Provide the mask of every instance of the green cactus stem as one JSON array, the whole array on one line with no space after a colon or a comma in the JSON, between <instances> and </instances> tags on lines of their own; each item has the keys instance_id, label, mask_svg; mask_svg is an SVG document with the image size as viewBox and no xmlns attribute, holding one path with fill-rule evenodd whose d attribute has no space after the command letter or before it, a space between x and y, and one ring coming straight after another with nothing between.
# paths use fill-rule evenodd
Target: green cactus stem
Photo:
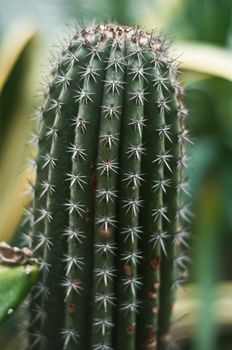
<instances>
[{"instance_id":1,"label":"green cactus stem","mask_svg":"<svg viewBox=\"0 0 232 350\"><path fill-rule=\"evenodd\" d=\"M37 168L37 174L32 207L26 210L32 228L27 239L40 262L41 269L39 282L33 289L30 307L31 319L29 349L42 350L52 349L57 350L132 350L136 349L163 350L168 348L173 291L180 281L176 274L178 265L185 269L175 254L185 243L186 230L184 223L188 218L186 208L182 201L182 192L186 192L183 170L186 164L184 145L189 139L184 124L186 112L183 106L181 89L176 79L177 69L175 62L169 55L167 43L161 36L114 24L106 24L78 29L56 58L44 94L44 104L37 114L39 132L32 137L38 144L38 155L36 161L30 163Z\"/></svg>"},{"instance_id":2,"label":"green cactus stem","mask_svg":"<svg viewBox=\"0 0 232 350\"><path fill-rule=\"evenodd\" d=\"M32 286L36 282L38 275L38 268L36 259L32 258L32 254L30 250L26 248L20 249L16 247L13 248L4 242L0 242L0 324L13 314L16 309L28 293Z\"/></svg>"}]
</instances>

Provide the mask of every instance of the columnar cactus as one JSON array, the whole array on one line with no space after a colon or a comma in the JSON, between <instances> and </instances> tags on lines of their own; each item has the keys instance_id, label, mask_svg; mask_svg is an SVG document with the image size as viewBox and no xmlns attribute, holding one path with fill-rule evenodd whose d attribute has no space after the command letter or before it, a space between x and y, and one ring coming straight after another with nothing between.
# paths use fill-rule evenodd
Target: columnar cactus
<instances>
[{"instance_id":1,"label":"columnar cactus","mask_svg":"<svg viewBox=\"0 0 232 350\"><path fill-rule=\"evenodd\" d=\"M113 24L103 24L77 30L55 61L44 93L45 103L36 115L40 122L39 133L32 136L34 141L38 141L39 149L36 162L37 176L34 192L33 206L28 211L32 226L30 238L35 255L40 261L41 269L40 280L32 293L29 349L42 350L48 349L99 350L168 349L173 289L178 281L175 275L176 266L183 266L183 257L179 254L181 245L185 244L185 231L186 208L181 199L181 192L187 192L183 172L186 162L184 144L190 140L184 126L186 112L183 106L181 89L176 79L177 68L173 59L168 56L168 43L161 37L141 30Z\"/></svg>"}]
</instances>

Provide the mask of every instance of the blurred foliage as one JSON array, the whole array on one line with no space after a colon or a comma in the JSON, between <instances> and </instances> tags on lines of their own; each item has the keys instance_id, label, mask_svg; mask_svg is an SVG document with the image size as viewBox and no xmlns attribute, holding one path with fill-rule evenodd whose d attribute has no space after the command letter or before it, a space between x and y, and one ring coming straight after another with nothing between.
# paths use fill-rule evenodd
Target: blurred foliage
<instances>
[{"instance_id":1,"label":"blurred foliage","mask_svg":"<svg viewBox=\"0 0 232 350\"><path fill-rule=\"evenodd\" d=\"M225 0L205 0L199 1L193 0L179 2L180 6L175 9L174 15L168 24L168 30L176 28L175 37L186 41L179 46L183 55L183 66L185 70L182 78L186 87L186 103L190 113L189 126L195 138L195 146L189 151L192 158L192 166L186 171L192 186L193 210L195 215L193 219L192 229L193 237L193 254L192 279L198 283L197 299L202 303L196 315L196 326L191 349L198 350L215 350L224 348L223 339L219 338L219 323L217 319L218 311L215 307L216 301L215 286L224 278L231 278L231 263L232 256L231 251L225 250L225 246L231 242L232 222L231 218L232 206L232 187L231 183L232 175L232 85L231 72L232 52L229 48L231 44L231 26L232 2ZM226 346L232 349L232 340ZM225 259L219 257L227 255Z\"/></svg>"},{"instance_id":2,"label":"blurred foliage","mask_svg":"<svg viewBox=\"0 0 232 350\"><path fill-rule=\"evenodd\" d=\"M194 80L201 80L208 77L213 76L219 77L227 80L232 81L232 68L231 64L232 56L232 50L223 48L210 44L204 44L196 42L183 42L175 44L175 48L177 52L181 55L181 65L182 69L186 70L190 70L194 72L195 76L187 80L190 81L194 78ZM196 73L200 73L201 75L196 75Z\"/></svg>"},{"instance_id":3,"label":"blurred foliage","mask_svg":"<svg viewBox=\"0 0 232 350\"><path fill-rule=\"evenodd\" d=\"M110 21L108 20L116 21L119 23L129 25L136 25L141 24L141 20L148 8L153 8L154 1L152 0L141 1L137 0L99 0L96 7L96 0L89 0L85 2L81 0L70 0L68 9L69 9L70 16L79 20L84 18L97 20Z\"/></svg>"},{"instance_id":4,"label":"blurred foliage","mask_svg":"<svg viewBox=\"0 0 232 350\"><path fill-rule=\"evenodd\" d=\"M217 281L220 270L220 259L217 258L218 252L218 247L220 239L219 233L222 227L221 204L218 199L220 198L220 188L214 172L207 180L198 196L199 196L195 222L195 232L197 235L195 246L194 256L197 258L193 266L196 281L200 287L196 296L198 300L201 300L201 308L199 308L197 315L197 325L196 330L197 336L194 340L194 350L211 350L215 349L215 345L218 334L217 335L216 314L214 306L216 302L215 286Z\"/></svg>"},{"instance_id":5,"label":"blurred foliage","mask_svg":"<svg viewBox=\"0 0 232 350\"><path fill-rule=\"evenodd\" d=\"M167 26L172 30L175 28L175 36L176 38L192 40L202 42L210 42L219 45L224 46L228 43L229 31L231 24L231 20L232 2L229 0L179 0L177 7Z\"/></svg>"},{"instance_id":6,"label":"blurred foliage","mask_svg":"<svg viewBox=\"0 0 232 350\"><path fill-rule=\"evenodd\" d=\"M1 193L0 212L0 240L9 240L18 224L23 210L23 205L26 200L22 195L23 189L32 176L32 174L22 171L25 164L25 144L28 133L28 118L32 111L32 107L34 91L32 87L33 73L35 69L33 65L36 52L35 51L37 44L36 34L34 28L30 25L23 24L16 27L6 37L2 47L0 58L0 189Z\"/></svg>"},{"instance_id":7,"label":"blurred foliage","mask_svg":"<svg viewBox=\"0 0 232 350\"><path fill-rule=\"evenodd\" d=\"M198 319L199 313L204 310L204 300L199 299L199 288L197 284L190 284L183 289L177 291L176 301L173 312L175 321L173 322L172 331L175 339L177 339L181 350L187 350L192 349L190 341L193 340L199 326ZM229 335L231 335L232 313L231 314L232 304L232 283L224 282L217 285L211 292L215 300L212 312L214 316L214 322L217 322L220 330L220 336L217 342L218 345L217 350L231 350L231 338L229 341ZM208 320L207 318L204 326L203 327L203 331L208 325Z\"/></svg>"},{"instance_id":8,"label":"blurred foliage","mask_svg":"<svg viewBox=\"0 0 232 350\"><path fill-rule=\"evenodd\" d=\"M130 3L129 1L118 0L118 1L114 0L110 1L106 0L99 0L97 6L95 0L90 0L85 2L80 0L70 0L70 3L68 7L67 11L70 15L70 17L74 18L80 21L83 19L92 20L106 21L110 20L119 21L124 24L131 22L131 18Z\"/></svg>"}]
</instances>

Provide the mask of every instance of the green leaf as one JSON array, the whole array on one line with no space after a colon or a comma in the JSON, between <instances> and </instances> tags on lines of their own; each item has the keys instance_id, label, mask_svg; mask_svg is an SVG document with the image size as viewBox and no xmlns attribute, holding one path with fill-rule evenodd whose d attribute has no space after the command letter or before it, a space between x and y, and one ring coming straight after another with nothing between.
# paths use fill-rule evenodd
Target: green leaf
<instances>
[{"instance_id":1,"label":"green leaf","mask_svg":"<svg viewBox=\"0 0 232 350\"><path fill-rule=\"evenodd\" d=\"M29 80L31 63L37 39L34 28L25 26L25 28L19 29L18 33L13 35L15 36L9 39L8 47L6 47L1 56L0 63L0 135L1 139L0 142L0 155L3 151L3 146L5 146L8 136L11 131L12 127L19 117L20 112L24 110L22 104L28 103L25 96L29 88ZM25 116L24 121L25 123Z\"/></svg>"},{"instance_id":2,"label":"green leaf","mask_svg":"<svg viewBox=\"0 0 232 350\"><path fill-rule=\"evenodd\" d=\"M25 297L34 283L36 282L38 274L38 269L37 265L25 265L13 267L11 266L4 266L0 265L0 324L8 317L10 316L19 305Z\"/></svg>"},{"instance_id":3,"label":"green leaf","mask_svg":"<svg viewBox=\"0 0 232 350\"><path fill-rule=\"evenodd\" d=\"M230 50L221 48L219 46L207 44L202 44L195 42L180 42L175 45L175 49L181 54L181 65L182 69L188 70L208 75L223 78L232 81L232 67L231 62L232 58L232 54Z\"/></svg>"},{"instance_id":4,"label":"green leaf","mask_svg":"<svg viewBox=\"0 0 232 350\"><path fill-rule=\"evenodd\" d=\"M23 187L28 177L28 173L21 174L25 166L25 159L29 157L29 152L33 152L31 148L25 147L27 136L32 125L29 120L32 111L34 90L34 82L38 73L38 69L36 68L38 41L38 37L32 24L26 22L22 24L17 22L7 35L1 47L0 54L0 191L1 195L0 208L0 240L10 241L11 238L19 222L24 206L28 203L23 203L20 194L24 191ZM30 178L34 174L29 174ZM11 218L9 221L9 214Z\"/></svg>"}]
</instances>

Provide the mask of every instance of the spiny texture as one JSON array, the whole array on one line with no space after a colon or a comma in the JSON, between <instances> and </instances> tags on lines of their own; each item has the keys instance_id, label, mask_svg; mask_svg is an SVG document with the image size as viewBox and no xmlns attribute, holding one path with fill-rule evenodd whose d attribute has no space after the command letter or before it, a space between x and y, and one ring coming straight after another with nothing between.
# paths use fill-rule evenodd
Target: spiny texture
<instances>
[{"instance_id":1,"label":"spiny texture","mask_svg":"<svg viewBox=\"0 0 232 350\"><path fill-rule=\"evenodd\" d=\"M38 134L33 134L32 141L39 144L38 159L30 163L37 169L33 206L26 211L33 231L27 239L32 245L36 257L40 259L41 273L39 282L32 292L29 349L41 350L50 349L101 350L168 349L173 289L184 279L186 258L181 248L187 244L185 223L188 219L188 211L181 194L187 191L183 170L186 165L185 144L189 139L184 123L186 112L182 100L182 91L176 79L177 68L173 59L169 57L167 44L160 36L123 26L104 24L78 30L55 60L44 94L46 100L37 115L40 125Z\"/></svg>"}]
</instances>

